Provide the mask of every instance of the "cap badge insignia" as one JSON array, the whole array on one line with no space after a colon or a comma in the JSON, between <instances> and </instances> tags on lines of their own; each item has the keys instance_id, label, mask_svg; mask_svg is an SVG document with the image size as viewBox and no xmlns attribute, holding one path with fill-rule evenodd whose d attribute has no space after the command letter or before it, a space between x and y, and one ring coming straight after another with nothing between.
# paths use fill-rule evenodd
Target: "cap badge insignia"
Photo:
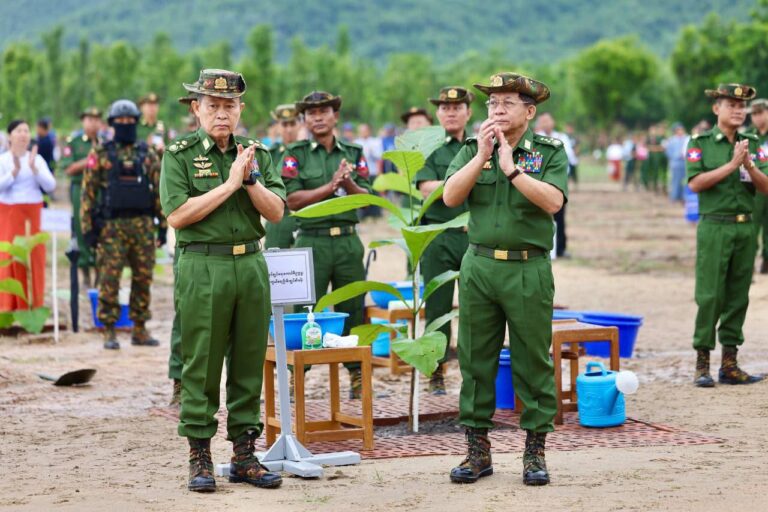
<instances>
[{"instance_id":1,"label":"cap badge insignia","mask_svg":"<svg viewBox=\"0 0 768 512\"><path fill-rule=\"evenodd\" d=\"M215 80L214 85L214 89L219 90L226 90L228 86L226 78L222 77L220 77Z\"/></svg>"}]
</instances>

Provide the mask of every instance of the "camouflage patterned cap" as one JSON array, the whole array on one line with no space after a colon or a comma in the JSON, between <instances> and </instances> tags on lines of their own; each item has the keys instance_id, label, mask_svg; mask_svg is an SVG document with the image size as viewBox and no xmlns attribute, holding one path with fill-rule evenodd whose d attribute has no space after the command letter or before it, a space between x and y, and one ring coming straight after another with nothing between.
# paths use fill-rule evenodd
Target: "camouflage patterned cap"
<instances>
[{"instance_id":1,"label":"camouflage patterned cap","mask_svg":"<svg viewBox=\"0 0 768 512\"><path fill-rule=\"evenodd\" d=\"M490 85L478 84L474 84L475 88L488 95L495 92L516 92L520 94L524 94L532 98L536 104L542 103L550 98L550 89L543 83L525 76L511 72L500 72L490 76Z\"/></svg>"},{"instance_id":2,"label":"camouflage patterned cap","mask_svg":"<svg viewBox=\"0 0 768 512\"><path fill-rule=\"evenodd\" d=\"M154 92L150 92L138 99L138 106L140 106L146 103L152 103L157 104L161 101L160 100L159 96L155 93Z\"/></svg>"},{"instance_id":3,"label":"camouflage patterned cap","mask_svg":"<svg viewBox=\"0 0 768 512\"><path fill-rule=\"evenodd\" d=\"M246 84L242 74L232 71L217 69L202 69L197 82L190 84L184 83L183 86L187 91L199 94L223 98L237 98L243 95L246 90Z\"/></svg>"},{"instance_id":4,"label":"camouflage patterned cap","mask_svg":"<svg viewBox=\"0 0 768 512\"><path fill-rule=\"evenodd\" d=\"M756 89L753 87L748 85L731 83L733 84L719 84L717 89L708 89L704 91L706 95L711 98L718 98L723 97L746 101L751 100L756 96Z\"/></svg>"},{"instance_id":5,"label":"camouflage patterned cap","mask_svg":"<svg viewBox=\"0 0 768 512\"><path fill-rule=\"evenodd\" d=\"M297 120L299 115L295 104L281 104L276 107L274 111L270 112L272 119L279 122L284 121L288 122Z\"/></svg>"},{"instance_id":6,"label":"camouflage patterned cap","mask_svg":"<svg viewBox=\"0 0 768 512\"><path fill-rule=\"evenodd\" d=\"M433 119L431 115L427 111L426 109L414 106L413 106L400 116L403 123L407 124L410 117L417 115L421 115L426 117L430 123L433 123Z\"/></svg>"},{"instance_id":7,"label":"camouflage patterned cap","mask_svg":"<svg viewBox=\"0 0 768 512\"><path fill-rule=\"evenodd\" d=\"M336 96L324 91L314 91L307 95L300 101L296 103L296 108L299 113L304 113L307 109L330 106L336 111L340 109L342 100L340 96Z\"/></svg>"},{"instance_id":8,"label":"camouflage patterned cap","mask_svg":"<svg viewBox=\"0 0 768 512\"><path fill-rule=\"evenodd\" d=\"M429 101L433 104L438 106L443 103L463 103L470 104L474 99L474 94L470 92L465 88L457 86L442 87L437 98L429 98Z\"/></svg>"},{"instance_id":9,"label":"camouflage patterned cap","mask_svg":"<svg viewBox=\"0 0 768 512\"><path fill-rule=\"evenodd\" d=\"M768 99L759 98L752 101L748 109L748 113L756 113L768 110Z\"/></svg>"},{"instance_id":10,"label":"camouflage patterned cap","mask_svg":"<svg viewBox=\"0 0 768 512\"><path fill-rule=\"evenodd\" d=\"M101 119L102 115L102 113L97 107L93 106L92 106L85 109L81 112L80 117L81 120L86 117L95 117Z\"/></svg>"}]
</instances>

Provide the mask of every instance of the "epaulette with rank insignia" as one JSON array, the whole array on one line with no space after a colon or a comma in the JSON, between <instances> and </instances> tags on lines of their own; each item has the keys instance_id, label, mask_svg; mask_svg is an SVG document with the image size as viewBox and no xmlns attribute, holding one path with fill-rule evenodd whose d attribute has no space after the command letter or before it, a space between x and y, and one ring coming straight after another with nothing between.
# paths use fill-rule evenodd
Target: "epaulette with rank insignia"
<instances>
[{"instance_id":1,"label":"epaulette with rank insignia","mask_svg":"<svg viewBox=\"0 0 768 512\"><path fill-rule=\"evenodd\" d=\"M741 135L745 137L755 141L759 141L759 137L756 134L748 132L742 132Z\"/></svg>"},{"instance_id":2,"label":"epaulette with rank insignia","mask_svg":"<svg viewBox=\"0 0 768 512\"><path fill-rule=\"evenodd\" d=\"M554 138L538 134L534 134L534 141L538 143L546 144L555 147L561 147L563 144L561 140Z\"/></svg>"},{"instance_id":3,"label":"epaulette with rank insignia","mask_svg":"<svg viewBox=\"0 0 768 512\"><path fill-rule=\"evenodd\" d=\"M266 151L270 151L260 140L252 138L240 136L236 136L234 141L238 144L242 144L244 148L246 147L255 146L259 149L265 150Z\"/></svg>"},{"instance_id":4,"label":"epaulette with rank insignia","mask_svg":"<svg viewBox=\"0 0 768 512\"><path fill-rule=\"evenodd\" d=\"M194 145L199 139L197 132L183 136L174 140L167 148L167 150L175 154Z\"/></svg>"}]
</instances>

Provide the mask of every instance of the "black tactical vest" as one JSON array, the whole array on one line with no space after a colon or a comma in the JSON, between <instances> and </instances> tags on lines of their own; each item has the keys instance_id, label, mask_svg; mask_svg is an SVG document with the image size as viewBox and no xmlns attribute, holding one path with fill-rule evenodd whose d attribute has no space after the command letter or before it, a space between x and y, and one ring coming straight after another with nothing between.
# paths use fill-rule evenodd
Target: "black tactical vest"
<instances>
[{"instance_id":1,"label":"black tactical vest","mask_svg":"<svg viewBox=\"0 0 768 512\"><path fill-rule=\"evenodd\" d=\"M123 159L118 156L118 146L113 140L104 144L111 167L109 171L106 193L102 196L105 215L107 219L153 215L154 203L153 185L150 180L144 163L148 153L148 145L142 141L137 143L134 148L133 159Z\"/></svg>"}]
</instances>

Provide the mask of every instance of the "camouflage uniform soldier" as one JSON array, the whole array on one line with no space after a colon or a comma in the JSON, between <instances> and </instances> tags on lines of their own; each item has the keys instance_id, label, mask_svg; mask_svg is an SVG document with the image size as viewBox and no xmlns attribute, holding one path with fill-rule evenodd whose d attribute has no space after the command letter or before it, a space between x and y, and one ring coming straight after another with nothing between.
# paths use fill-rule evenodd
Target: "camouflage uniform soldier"
<instances>
[{"instance_id":1,"label":"camouflage uniform soldier","mask_svg":"<svg viewBox=\"0 0 768 512\"><path fill-rule=\"evenodd\" d=\"M118 100L110 107L108 121L115 130L115 139L95 148L89 155L84 177L81 210L81 225L86 243L95 248L100 279L98 318L105 326L105 349L120 349L114 326L119 317L120 309L118 298L121 274L126 263L132 269L132 279L130 306L130 317L134 324L131 341L133 345L158 346L158 341L150 336L144 324L150 319L150 289L155 258L155 218L159 221L157 247L165 244L166 224L160 208L159 193L160 161L156 152L136 138L136 124L141 114L134 103L128 100Z\"/></svg>"},{"instance_id":2,"label":"camouflage uniform soldier","mask_svg":"<svg viewBox=\"0 0 768 512\"><path fill-rule=\"evenodd\" d=\"M79 251L78 266L83 274L85 286L91 287L90 269L95 265L93 254L83 238L81 229L80 212L82 181L88 155L95 145L99 144L98 135L101 118L101 111L93 106L83 111L80 117L84 132L78 136L72 136L67 139L60 164L70 178L70 199L73 206L73 230L76 237Z\"/></svg>"}]
</instances>

